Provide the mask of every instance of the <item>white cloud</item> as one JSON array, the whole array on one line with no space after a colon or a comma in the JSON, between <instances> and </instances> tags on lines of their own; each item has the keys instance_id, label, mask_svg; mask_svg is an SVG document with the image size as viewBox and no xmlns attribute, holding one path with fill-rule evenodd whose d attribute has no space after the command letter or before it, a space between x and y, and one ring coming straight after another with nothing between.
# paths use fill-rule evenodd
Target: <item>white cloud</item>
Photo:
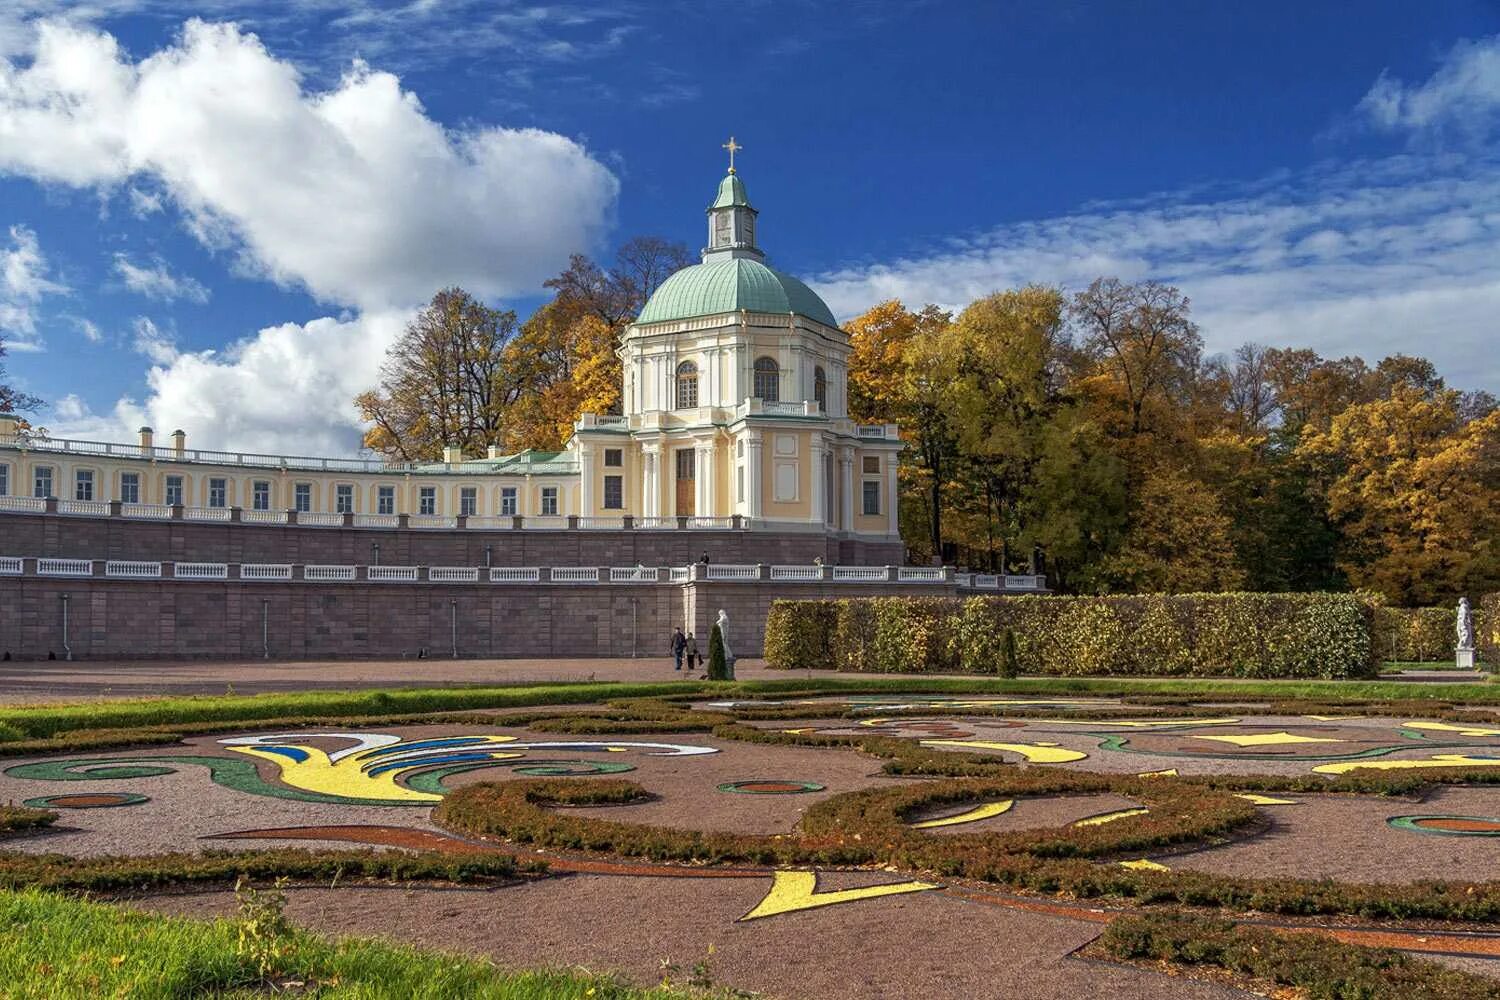
<instances>
[{"instance_id":1,"label":"white cloud","mask_svg":"<svg viewBox=\"0 0 1500 1000\"><path fill-rule=\"evenodd\" d=\"M1431 77L1419 84L1409 84L1383 73L1360 103L1358 110L1368 121L1385 130L1451 130L1481 136L1490 131L1500 122L1500 34L1486 39L1461 41L1451 50Z\"/></svg>"},{"instance_id":2,"label":"white cloud","mask_svg":"<svg viewBox=\"0 0 1500 1000\"><path fill-rule=\"evenodd\" d=\"M59 21L40 22L29 63L0 60L0 171L77 187L112 190L125 183L145 183L165 193L205 245L235 251L243 265L285 286L303 287L320 299L376 311L411 306L450 283L488 298L533 291L573 253L591 247L608 221L618 189L617 179L578 143L552 132L485 126L450 131L431 119L395 76L356 63L332 91L309 92L294 65L271 55L257 38L232 25L191 20L174 44L134 62L108 33Z\"/></svg>"},{"instance_id":3,"label":"white cloud","mask_svg":"<svg viewBox=\"0 0 1500 1000\"><path fill-rule=\"evenodd\" d=\"M41 350L41 344L37 337L36 312L38 304L45 296L65 292L67 287L47 278L49 267L34 231L22 225L12 225L8 231L8 244L0 244L0 334L9 349L19 351Z\"/></svg>"},{"instance_id":4,"label":"white cloud","mask_svg":"<svg viewBox=\"0 0 1500 1000\"><path fill-rule=\"evenodd\" d=\"M208 302L209 290L192 277L174 275L165 261L159 256L153 257L150 263L144 266L135 264L126 253L117 252L114 257L114 271L123 281L127 289L151 299L167 302L183 299L200 303Z\"/></svg>"},{"instance_id":5,"label":"white cloud","mask_svg":"<svg viewBox=\"0 0 1500 1000\"><path fill-rule=\"evenodd\" d=\"M149 359L154 365L169 365L176 361L180 355L173 336L169 333L161 330L149 317L135 317L132 325L133 337L131 345L133 350Z\"/></svg>"},{"instance_id":6,"label":"white cloud","mask_svg":"<svg viewBox=\"0 0 1500 1000\"><path fill-rule=\"evenodd\" d=\"M1327 355L1359 354L1372 359L1398 351L1429 356L1456 385L1495 388L1500 382L1500 266L1500 163L1490 159L1413 155L1310 171L1222 193L1187 192L1089 207L1075 214L1003 226L892 262L862 264L823 274L812 282L839 316L849 317L888 297L955 308L992 291L1036 281L1078 289L1100 275L1168 280L1188 294L1210 350L1227 351L1247 340L1274 345L1311 346Z\"/></svg>"},{"instance_id":7,"label":"white cloud","mask_svg":"<svg viewBox=\"0 0 1500 1000\"><path fill-rule=\"evenodd\" d=\"M338 319L329 317L265 328L221 351L164 353L147 374L148 395L144 403L125 396L107 414L56 406L48 427L57 436L129 441L142 423L161 429L184 428L190 447L308 455L344 455L358 450L362 427L352 401L357 393L376 384L386 348L394 341L411 314L397 311Z\"/></svg>"},{"instance_id":8,"label":"white cloud","mask_svg":"<svg viewBox=\"0 0 1500 1000\"><path fill-rule=\"evenodd\" d=\"M164 210L162 198L160 194L137 187L131 187L128 192L128 199L130 203L132 214L139 218L144 218Z\"/></svg>"}]
</instances>

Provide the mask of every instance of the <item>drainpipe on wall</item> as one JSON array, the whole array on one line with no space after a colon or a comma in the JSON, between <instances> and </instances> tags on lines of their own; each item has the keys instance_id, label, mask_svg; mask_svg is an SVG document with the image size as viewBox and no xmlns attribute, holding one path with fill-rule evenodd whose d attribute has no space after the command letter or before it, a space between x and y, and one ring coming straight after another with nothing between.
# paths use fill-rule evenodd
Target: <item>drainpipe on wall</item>
<instances>
[{"instance_id":1,"label":"drainpipe on wall","mask_svg":"<svg viewBox=\"0 0 1500 1000\"><path fill-rule=\"evenodd\" d=\"M72 661L72 654L69 642L69 608L70 594L63 592L60 596L62 604L62 644L65 654L65 661Z\"/></svg>"},{"instance_id":2,"label":"drainpipe on wall","mask_svg":"<svg viewBox=\"0 0 1500 1000\"><path fill-rule=\"evenodd\" d=\"M458 658L457 619L457 600L450 600L450 607L451 639L451 653L453 658Z\"/></svg>"},{"instance_id":3,"label":"drainpipe on wall","mask_svg":"<svg viewBox=\"0 0 1500 1000\"><path fill-rule=\"evenodd\" d=\"M263 659L269 659L268 617L269 603L269 599L262 599L262 623Z\"/></svg>"},{"instance_id":4,"label":"drainpipe on wall","mask_svg":"<svg viewBox=\"0 0 1500 1000\"><path fill-rule=\"evenodd\" d=\"M638 657L638 598L632 596L632 658Z\"/></svg>"}]
</instances>

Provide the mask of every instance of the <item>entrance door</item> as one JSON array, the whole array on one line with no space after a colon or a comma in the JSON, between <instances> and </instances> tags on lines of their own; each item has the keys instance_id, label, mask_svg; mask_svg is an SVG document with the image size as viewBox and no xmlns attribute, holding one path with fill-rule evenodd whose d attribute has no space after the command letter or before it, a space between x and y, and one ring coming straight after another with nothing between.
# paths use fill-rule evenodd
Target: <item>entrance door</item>
<instances>
[{"instance_id":1,"label":"entrance door","mask_svg":"<svg viewBox=\"0 0 1500 1000\"><path fill-rule=\"evenodd\" d=\"M677 516L693 516L695 512L696 482L695 451L689 447L675 451L676 483L676 503L675 512Z\"/></svg>"}]
</instances>

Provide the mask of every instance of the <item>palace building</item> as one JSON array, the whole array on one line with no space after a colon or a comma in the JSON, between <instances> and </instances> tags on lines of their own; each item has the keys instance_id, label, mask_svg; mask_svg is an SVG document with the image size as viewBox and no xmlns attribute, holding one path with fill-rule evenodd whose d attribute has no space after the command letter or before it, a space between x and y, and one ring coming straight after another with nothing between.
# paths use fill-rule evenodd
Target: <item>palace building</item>
<instances>
[{"instance_id":1,"label":"palace building","mask_svg":"<svg viewBox=\"0 0 1500 1000\"><path fill-rule=\"evenodd\" d=\"M465 455L450 447L441 462L397 463L374 459L321 458L190 449L181 429L162 444L144 427L136 444L77 441L31 434L13 415L0 414L0 496L53 502L76 514L94 509L126 517L357 527L658 529L679 527L824 536L830 557L848 562L901 562L896 500L900 438L895 425L858 425L847 415L849 339L825 303L804 283L769 266L757 239L757 212L732 164L707 211L708 242L700 263L679 270L657 289L622 337L622 414L582 414L564 450L554 453Z\"/></svg>"}]
</instances>

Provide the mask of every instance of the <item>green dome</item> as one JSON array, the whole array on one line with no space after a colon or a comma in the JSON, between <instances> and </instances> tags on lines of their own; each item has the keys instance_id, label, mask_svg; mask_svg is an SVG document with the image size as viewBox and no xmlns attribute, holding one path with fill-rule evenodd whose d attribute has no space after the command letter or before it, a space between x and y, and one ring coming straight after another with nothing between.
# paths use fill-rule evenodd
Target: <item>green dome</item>
<instances>
[{"instance_id":1,"label":"green dome","mask_svg":"<svg viewBox=\"0 0 1500 1000\"><path fill-rule=\"evenodd\" d=\"M654 323L743 310L768 313L794 313L831 327L838 326L831 312L818 295L802 282L749 258L740 257L686 267L672 275L655 291L637 319L637 323Z\"/></svg>"}]
</instances>

